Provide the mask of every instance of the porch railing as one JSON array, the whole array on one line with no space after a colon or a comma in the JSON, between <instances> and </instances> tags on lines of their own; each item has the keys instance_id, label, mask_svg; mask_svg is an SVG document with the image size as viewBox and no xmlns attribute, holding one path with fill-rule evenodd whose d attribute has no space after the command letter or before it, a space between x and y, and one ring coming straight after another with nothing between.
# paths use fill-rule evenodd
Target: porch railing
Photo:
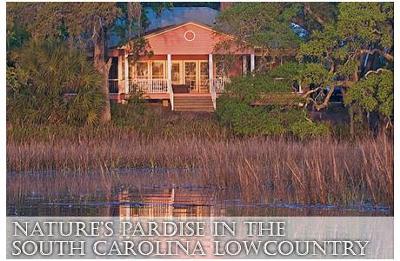
<instances>
[{"instance_id":1,"label":"porch railing","mask_svg":"<svg viewBox=\"0 0 400 261\"><path fill-rule=\"evenodd\" d=\"M135 90L140 91L146 93L168 93L168 80L166 79L133 79L130 81L129 88L130 92Z\"/></svg>"},{"instance_id":2,"label":"porch railing","mask_svg":"<svg viewBox=\"0 0 400 261\"><path fill-rule=\"evenodd\" d=\"M212 85L209 87L213 86L213 89L214 87L216 93L221 93L223 92L225 88L225 84L230 82L230 79L228 78L217 78L212 80Z\"/></svg>"}]
</instances>

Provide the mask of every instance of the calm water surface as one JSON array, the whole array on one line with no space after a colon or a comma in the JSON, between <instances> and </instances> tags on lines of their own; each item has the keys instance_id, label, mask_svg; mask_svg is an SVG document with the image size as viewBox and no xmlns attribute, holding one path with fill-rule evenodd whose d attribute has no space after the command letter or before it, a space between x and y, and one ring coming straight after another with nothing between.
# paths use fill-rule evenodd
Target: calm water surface
<instances>
[{"instance_id":1,"label":"calm water surface","mask_svg":"<svg viewBox=\"0 0 400 261\"><path fill-rule=\"evenodd\" d=\"M390 207L373 205L367 203L344 206L318 204L314 205L297 204L288 202L260 203L255 202L247 203L239 197L237 191L229 191L207 186L199 186L192 184L168 185L140 185L139 190L136 186L120 185L111 187L107 193L101 191L94 193L84 192L78 189L73 192L61 192L50 196L42 191L29 189L45 183L47 174L40 174L40 179L35 178L27 179L28 175L22 177L14 173L8 173L7 178L7 216L123 216L176 217L217 216L384 216L393 215L393 211ZM23 185L14 186L22 183Z\"/></svg>"}]
</instances>

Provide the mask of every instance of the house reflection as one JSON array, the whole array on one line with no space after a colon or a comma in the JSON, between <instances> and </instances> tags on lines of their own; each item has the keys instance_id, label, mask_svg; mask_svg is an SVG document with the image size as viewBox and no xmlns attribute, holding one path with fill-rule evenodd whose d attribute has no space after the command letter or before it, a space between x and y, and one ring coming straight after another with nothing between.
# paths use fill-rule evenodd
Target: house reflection
<instances>
[{"instance_id":1,"label":"house reflection","mask_svg":"<svg viewBox=\"0 0 400 261\"><path fill-rule=\"evenodd\" d=\"M215 195L211 192L177 189L174 188L170 189L163 189L140 192L130 192L127 190L120 192L118 196L119 204L119 216L122 217L207 217L219 215L223 215L224 210L220 209L217 212L215 205Z\"/></svg>"}]
</instances>

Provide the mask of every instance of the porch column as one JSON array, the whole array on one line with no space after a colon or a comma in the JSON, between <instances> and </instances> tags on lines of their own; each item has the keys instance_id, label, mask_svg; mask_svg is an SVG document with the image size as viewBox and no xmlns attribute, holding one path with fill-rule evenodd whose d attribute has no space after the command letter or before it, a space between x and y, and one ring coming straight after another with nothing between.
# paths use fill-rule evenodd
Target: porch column
<instances>
[{"instance_id":1,"label":"porch column","mask_svg":"<svg viewBox=\"0 0 400 261\"><path fill-rule=\"evenodd\" d=\"M169 91L171 87L172 89L172 82L171 84L172 80L172 58L171 54L167 54L167 81L168 89Z\"/></svg>"},{"instance_id":2,"label":"porch column","mask_svg":"<svg viewBox=\"0 0 400 261\"><path fill-rule=\"evenodd\" d=\"M250 56L250 69L253 74L255 67L255 56L253 52Z\"/></svg>"},{"instance_id":3,"label":"porch column","mask_svg":"<svg viewBox=\"0 0 400 261\"><path fill-rule=\"evenodd\" d=\"M212 54L209 54L209 81L211 85L213 78L213 58Z\"/></svg>"},{"instance_id":4,"label":"porch column","mask_svg":"<svg viewBox=\"0 0 400 261\"><path fill-rule=\"evenodd\" d=\"M129 92L129 63L128 56L126 53L124 57L125 58L124 61L124 77L125 93L128 94Z\"/></svg>"},{"instance_id":5,"label":"porch column","mask_svg":"<svg viewBox=\"0 0 400 261\"><path fill-rule=\"evenodd\" d=\"M123 64L122 62L123 58L120 54L118 57L118 67L117 72L118 70L118 77L117 75L118 81L118 91L119 93L123 93L124 92L123 77L122 70L123 72Z\"/></svg>"},{"instance_id":6,"label":"porch column","mask_svg":"<svg viewBox=\"0 0 400 261\"><path fill-rule=\"evenodd\" d=\"M247 56L245 55L242 56L243 62L243 75L246 75L247 73Z\"/></svg>"},{"instance_id":7,"label":"porch column","mask_svg":"<svg viewBox=\"0 0 400 261\"><path fill-rule=\"evenodd\" d=\"M216 108L216 89L214 85L213 76L213 67L214 69L213 62L213 55L211 54L209 54L209 85L211 97L213 105L214 111Z\"/></svg>"}]
</instances>

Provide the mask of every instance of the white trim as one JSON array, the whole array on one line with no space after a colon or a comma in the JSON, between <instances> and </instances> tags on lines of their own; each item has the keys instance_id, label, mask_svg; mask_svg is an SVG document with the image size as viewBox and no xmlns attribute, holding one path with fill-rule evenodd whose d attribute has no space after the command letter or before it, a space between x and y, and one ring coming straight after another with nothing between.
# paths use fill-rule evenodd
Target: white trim
<instances>
[{"instance_id":1,"label":"white trim","mask_svg":"<svg viewBox=\"0 0 400 261\"><path fill-rule=\"evenodd\" d=\"M160 35L165 33L168 32L175 30L190 24L207 30L223 35L225 35L229 37L234 38L233 36L226 34L222 32L219 32L215 30L210 27L205 26L194 22L189 22L182 24L175 27L169 28L171 29L163 30L162 32L150 34L146 36L145 34L144 38L147 39L152 38L152 37Z\"/></svg>"},{"instance_id":2,"label":"white trim","mask_svg":"<svg viewBox=\"0 0 400 261\"><path fill-rule=\"evenodd\" d=\"M191 30L187 30L184 34L184 38L185 40L190 42L195 40L196 36L195 32ZM193 34L193 38L192 39L188 39L187 36L188 33L192 33Z\"/></svg>"},{"instance_id":3,"label":"white trim","mask_svg":"<svg viewBox=\"0 0 400 261\"><path fill-rule=\"evenodd\" d=\"M171 83L172 75L172 61L171 54L167 54L167 75L168 85L172 84Z\"/></svg>"},{"instance_id":4,"label":"white trim","mask_svg":"<svg viewBox=\"0 0 400 261\"><path fill-rule=\"evenodd\" d=\"M216 108L216 90L214 85L213 76L213 55L211 54L209 54L209 59L208 63L209 67L209 81L208 79L209 87L209 91L211 95L214 111Z\"/></svg>"},{"instance_id":5,"label":"white trim","mask_svg":"<svg viewBox=\"0 0 400 261\"><path fill-rule=\"evenodd\" d=\"M209 80L211 81L213 78L213 55L211 54L209 54L208 64L209 66Z\"/></svg>"}]
</instances>

